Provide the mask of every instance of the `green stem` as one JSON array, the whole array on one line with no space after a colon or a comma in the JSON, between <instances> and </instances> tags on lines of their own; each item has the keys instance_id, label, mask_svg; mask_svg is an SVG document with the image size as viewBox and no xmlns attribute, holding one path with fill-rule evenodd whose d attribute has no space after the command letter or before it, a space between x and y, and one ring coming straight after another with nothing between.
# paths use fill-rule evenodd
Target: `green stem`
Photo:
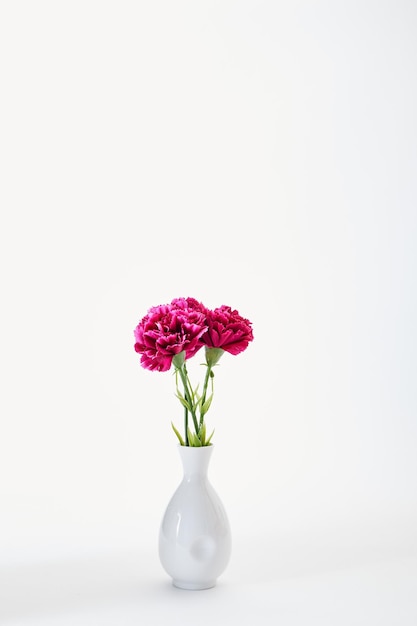
<instances>
[{"instance_id":1,"label":"green stem","mask_svg":"<svg viewBox=\"0 0 417 626\"><path fill-rule=\"evenodd\" d=\"M198 422L196 416L194 405L192 398L192 393L190 392L189 385L188 377L186 371L185 366L178 369L183 385L184 389L184 396L188 403L190 407L190 411L192 416L196 434L198 434Z\"/></svg>"},{"instance_id":2,"label":"green stem","mask_svg":"<svg viewBox=\"0 0 417 626\"><path fill-rule=\"evenodd\" d=\"M185 406L184 409L184 421L185 439L185 445L187 446L189 445L188 438L188 410Z\"/></svg>"},{"instance_id":3,"label":"green stem","mask_svg":"<svg viewBox=\"0 0 417 626\"><path fill-rule=\"evenodd\" d=\"M206 364L206 371L203 388L201 406L202 408L205 402L208 384L209 379L212 368L211 365ZM201 413L200 418L200 428L202 427L204 420L204 413Z\"/></svg>"}]
</instances>

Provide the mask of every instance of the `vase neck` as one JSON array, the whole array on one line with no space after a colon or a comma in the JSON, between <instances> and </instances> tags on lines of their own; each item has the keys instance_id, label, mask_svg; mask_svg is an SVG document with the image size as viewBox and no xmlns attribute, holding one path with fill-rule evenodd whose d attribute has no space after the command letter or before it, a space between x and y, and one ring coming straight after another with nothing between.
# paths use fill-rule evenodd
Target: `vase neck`
<instances>
[{"instance_id":1,"label":"vase neck","mask_svg":"<svg viewBox=\"0 0 417 626\"><path fill-rule=\"evenodd\" d=\"M183 467L184 477L191 478L189 477L196 476L203 477L207 476L208 467L213 449L212 445L208 446L200 447L178 446L179 451Z\"/></svg>"}]
</instances>

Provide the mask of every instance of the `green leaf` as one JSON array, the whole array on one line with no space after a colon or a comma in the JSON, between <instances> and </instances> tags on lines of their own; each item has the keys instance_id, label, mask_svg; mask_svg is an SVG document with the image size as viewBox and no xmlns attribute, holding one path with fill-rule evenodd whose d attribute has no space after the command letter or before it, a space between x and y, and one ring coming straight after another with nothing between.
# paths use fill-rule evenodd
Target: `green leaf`
<instances>
[{"instance_id":1,"label":"green leaf","mask_svg":"<svg viewBox=\"0 0 417 626\"><path fill-rule=\"evenodd\" d=\"M177 386L177 390L176 397L177 397L181 400L182 400L186 399L184 397L179 390Z\"/></svg>"},{"instance_id":2,"label":"green leaf","mask_svg":"<svg viewBox=\"0 0 417 626\"><path fill-rule=\"evenodd\" d=\"M171 425L179 441L181 446L185 446L185 443L182 437L179 432L174 425L172 421L171 424Z\"/></svg>"},{"instance_id":3,"label":"green leaf","mask_svg":"<svg viewBox=\"0 0 417 626\"><path fill-rule=\"evenodd\" d=\"M201 411L202 415L205 415L208 411L211 405L211 404L213 397L213 392L207 399L204 403L201 408Z\"/></svg>"},{"instance_id":4,"label":"green leaf","mask_svg":"<svg viewBox=\"0 0 417 626\"><path fill-rule=\"evenodd\" d=\"M211 434L207 440L205 445L208 446L208 445L212 445L211 442L211 440L215 431L214 428Z\"/></svg>"},{"instance_id":5,"label":"green leaf","mask_svg":"<svg viewBox=\"0 0 417 626\"><path fill-rule=\"evenodd\" d=\"M197 410L197 408L199 405L200 401L200 397L198 393L198 385L194 391L191 387L191 397L190 399L192 403L194 410Z\"/></svg>"},{"instance_id":6,"label":"green leaf","mask_svg":"<svg viewBox=\"0 0 417 626\"><path fill-rule=\"evenodd\" d=\"M204 422L199 430L198 436L202 446L205 446L206 430L206 425Z\"/></svg>"},{"instance_id":7,"label":"green leaf","mask_svg":"<svg viewBox=\"0 0 417 626\"><path fill-rule=\"evenodd\" d=\"M186 409L190 411L192 410L189 403L187 401L179 392L175 396L179 399L181 403Z\"/></svg>"},{"instance_id":8,"label":"green leaf","mask_svg":"<svg viewBox=\"0 0 417 626\"><path fill-rule=\"evenodd\" d=\"M193 446L193 434L189 427L187 429L187 434L188 444L189 446Z\"/></svg>"},{"instance_id":9,"label":"green leaf","mask_svg":"<svg viewBox=\"0 0 417 626\"><path fill-rule=\"evenodd\" d=\"M201 444L200 440L196 434L194 433L188 428L187 434L188 432L188 437L189 445L192 447L201 447L202 444Z\"/></svg>"},{"instance_id":10,"label":"green leaf","mask_svg":"<svg viewBox=\"0 0 417 626\"><path fill-rule=\"evenodd\" d=\"M201 407L202 397L200 396L198 396L196 400L195 398L194 405L194 409L196 413Z\"/></svg>"}]
</instances>

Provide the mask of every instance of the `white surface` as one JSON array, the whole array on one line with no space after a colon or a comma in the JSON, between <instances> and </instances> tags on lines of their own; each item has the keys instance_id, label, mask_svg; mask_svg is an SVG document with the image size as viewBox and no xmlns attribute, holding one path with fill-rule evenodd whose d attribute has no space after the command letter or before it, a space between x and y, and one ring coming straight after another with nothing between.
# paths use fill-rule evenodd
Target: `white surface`
<instances>
[{"instance_id":1,"label":"white surface","mask_svg":"<svg viewBox=\"0 0 417 626\"><path fill-rule=\"evenodd\" d=\"M263 623L412 624L416 623L417 431L416 363L417 105L417 9L413 1L285 1L23 2L0 4L0 273L0 526L1 610L7 623L158 623L190 620L204 601L201 619L227 623L262 614ZM221 359L208 426L216 428L210 476L229 514L234 539L232 559L221 586L204 596L179 596L167 585L156 557L156 535L162 513L181 476L170 420L182 421L171 375L143 371L133 350L133 329L148 307L181 296L197 297L210 307L228 304L253 321L255 340L244 354Z\"/></svg>"},{"instance_id":2,"label":"white surface","mask_svg":"<svg viewBox=\"0 0 417 626\"><path fill-rule=\"evenodd\" d=\"M266 625L279 623L285 626L312 624L328 625L373 624L388 626L399 623L405 626L414 626L417 619L416 595L417 589L417 557L369 559L365 558L345 559L343 563L333 556L324 567L320 559L309 562L295 550L291 553L299 564L294 568L294 560L287 555L283 563L272 562L271 544L264 544L259 555L255 554L254 545L241 545L240 562L231 566L216 587L202 591L186 591L176 588L163 578L153 556L141 551L115 557L53 562L33 567L10 568L1 578L2 600L2 624L9 626L25 625L76 624L81 626L95 624L133 624L142 623L192 626L198 616L198 624L251 624L255 621Z\"/></svg>"}]
</instances>

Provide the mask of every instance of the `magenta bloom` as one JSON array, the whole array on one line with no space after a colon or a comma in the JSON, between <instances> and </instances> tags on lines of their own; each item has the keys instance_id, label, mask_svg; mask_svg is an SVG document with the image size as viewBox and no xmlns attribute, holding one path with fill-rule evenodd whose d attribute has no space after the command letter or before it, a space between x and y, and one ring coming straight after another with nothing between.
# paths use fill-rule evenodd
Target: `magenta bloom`
<instances>
[{"instance_id":1,"label":"magenta bloom","mask_svg":"<svg viewBox=\"0 0 417 626\"><path fill-rule=\"evenodd\" d=\"M136 342L134 346L136 352L141 354L141 365L148 370L165 371L170 369L173 357L184 350L187 359L193 356L202 346L200 338L207 330L205 322L205 313L200 309L201 305L195 299L176 299L169 305L163 305L152 307L139 323L134 332Z\"/></svg>"},{"instance_id":2,"label":"magenta bloom","mask_svg":"<svg viewBox=\"0 0 417 626\"><path fill-rule=\"evenodd\" d=\"M231 307L224 305L213 310L206 310L206 322L208 329L207 333L201 336L201 342L206 346L210 348L219 348L233 355L237 355L246 349L249 343L253 338L252 326L250 321L240 316L236 310L232 310Z\"/></svg>"},{"instance_id":3,"label":"magenta bloom","mask_svg":"<svg viewBox=\"0 0 417 626\"><path fill-rule=\"evenodd\" d=\"M140 363L145 369L164 372L169 370L173 364L175 372L176 395L183 407L184 423L184 437L180 433L172 421L172 426L181 446L201 447L210 445L213 434L207 435L205 417L211 405L214 391L213 382L214 375L213 370L225 352L236 355L244 351L253 339L252 323L229 306L224 305L213 310L208 309L198 300L189 297L173 299L170 303L151 307L134 330L135 343L133 348L140 356ZM205 374L201 393L190 381L186 361L192 357L203 347L205 348ZM182 384L182 390L177 386Z\"/></svg>"},{"instance_id":4,"label":"magenta bloom","mask_svg":"<svg viewBox=\"0 0 417 626\"><path fill-rule=\"evenodd\" d=\"M191 310L197 311L205 315L207 310L205 306L193 298L190 297L186 298L177 298L172 300L171 305L173 307L182 309Z\"/></svg>"}]
</instances>

